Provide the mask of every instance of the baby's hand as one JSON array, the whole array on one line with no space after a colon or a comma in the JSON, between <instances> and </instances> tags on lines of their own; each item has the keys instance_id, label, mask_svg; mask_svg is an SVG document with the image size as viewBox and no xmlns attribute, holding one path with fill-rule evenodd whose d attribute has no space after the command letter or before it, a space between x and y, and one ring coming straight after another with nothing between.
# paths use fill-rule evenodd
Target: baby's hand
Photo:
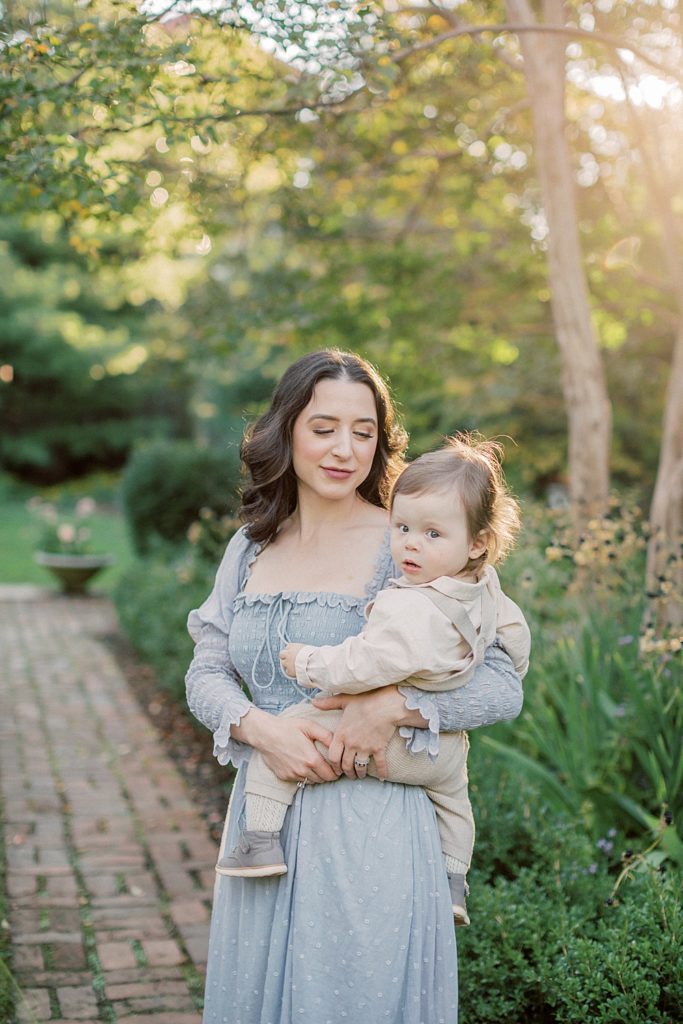
<instances>
[{"instance_id":1,"label":"baby's hand","mask_svg":"<svg viewBox=\"0 0 683 1024\"><path fill-rule=\"evenodd\" d=\"M279 656L282 668L286 675L292 678L296 678L296 674L295 663L297 655L304 645L299 643L290 643L280 652Z\"/></svg>"}]
</instances>

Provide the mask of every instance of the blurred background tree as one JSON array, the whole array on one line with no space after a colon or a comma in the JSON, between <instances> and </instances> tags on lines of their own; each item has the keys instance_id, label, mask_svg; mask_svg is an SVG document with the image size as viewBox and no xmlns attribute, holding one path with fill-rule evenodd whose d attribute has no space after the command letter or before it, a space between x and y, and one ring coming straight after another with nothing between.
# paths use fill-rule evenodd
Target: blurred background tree
<instances>
[{"instance_id":1,"label":"blurred background tree","mask_svg":"<svg viewBox=\"0 0 683 1024\"><path fill-rule=\"evenodd\" d=\"M189 379L180 361L167 358L167 343L155 340L155 317L151 309L131 304L119 276L102 266L94 273L63 236L59 219L46 212L35 219L30 228L16 217L0 219L0 317L2 321L0 361L12 374L0 391L0 410L3 420L0 455L3 467L21 479L42 484L54 483L98 470L120 468L125 462L135 440L156 433L186 433L189 421L187 411Z\"/></svg>"},{"instance_id":2,"label":"blurred background tree","mask_svg":"<svg viewBox=\"0 0 683 1024\"><path fill-rule=\"evenodd\" d=\"M411 428L413 454L460 427L513 436L508 469L516 485L542 495L550 483L566 483L584 515L605 505L608 465L614 482L634 484L649 501L658 461L666 384L680 317L675 275L660 255L679 247L680 198L674 193L681 163L674 127L680 112L680 14L669 0L422 3L172 3L111 0L35 5L18 0L4 4L3 53L9 71L1 86L4 188L0 210L34 232L42 216L54 217L53 231L93 279L104 278L108 295L120 294L118 325L139 316L139 332L118 343L121 359L96 357L82 372L105 371L96 392L105 404L125 391L133 407L150 378L174 380L175 413L144 400L158 423L132 426L132 433L175 432L207 445L238 441L245 421L259 409L284 365L301 352L328 343L354 348L378 362L389 376ZM555 85L554 130L568 143L559 188L568 200L550 203L537 124L545 90L538 76L552 65ZM660 532L671 534L680 502L660 471ZM676 411L667 413L664 468L680 464L681 432ZM570 271L568 238L547 219L553 207L577 226ZM25 371L8 352L5 389L20 394ZM580 336L588 338L592 370L576 360ZM604 372L606 387L579 400L582 380L597 388ZM656 152L658 189L653 192L647 153ZM534 54L554 54L533 77ZM660 558L650 571L650 593L662 569ZM562 300L563 284L572 274L577 280ZM591 449L602 469L587 470ZM549 272L545 257L559 234Z\"/></svg>"}]
</instances>

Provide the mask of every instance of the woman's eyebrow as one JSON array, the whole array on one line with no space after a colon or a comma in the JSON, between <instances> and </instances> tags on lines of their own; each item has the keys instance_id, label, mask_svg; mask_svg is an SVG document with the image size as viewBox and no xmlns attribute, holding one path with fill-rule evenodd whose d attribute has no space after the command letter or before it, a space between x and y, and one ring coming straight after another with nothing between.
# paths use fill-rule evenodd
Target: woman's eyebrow
<instances>
[{"instance_id":1,"label":"woman's eyebrow","mask_svg":"<svg viewBox=\"0 0 683 1024\"><path fill-rule=\"evenodd\" d=\"M333 422L339 422L339 418L337 417L325 414L314 414L309 417L308 422L316 419L320 419ZM376 426L376 420L371 417L362 417L352 421L355 423L367 423Z\"/></svg>"}]
</instances>

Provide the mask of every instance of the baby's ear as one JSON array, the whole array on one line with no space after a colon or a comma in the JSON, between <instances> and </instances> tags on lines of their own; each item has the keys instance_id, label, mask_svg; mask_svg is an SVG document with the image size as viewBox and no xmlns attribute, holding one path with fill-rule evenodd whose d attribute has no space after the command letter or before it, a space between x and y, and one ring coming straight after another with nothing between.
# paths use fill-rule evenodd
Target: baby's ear
<instances>
[{"instance_id":1,"label":"baby's ear","mask_svg":"<svg viewBox=\"0 0 683 1024\"><path fill-rule=\"evenodd\" d=\"M489 533L485 530L481 530L475 539L470 544L469 553L469 557L473 559L481 557L486 552L489 545Z\"/></svg>"}]
</instances>

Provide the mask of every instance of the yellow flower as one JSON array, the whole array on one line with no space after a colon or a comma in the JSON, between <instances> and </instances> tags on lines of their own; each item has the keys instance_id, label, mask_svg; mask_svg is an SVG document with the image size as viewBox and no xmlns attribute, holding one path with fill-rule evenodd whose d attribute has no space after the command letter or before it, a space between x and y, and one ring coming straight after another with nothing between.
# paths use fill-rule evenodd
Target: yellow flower
<instances>
[{"instance_id":1,"label":"yellow flower","mask_svg":"<svg viewBox=\"0 0 683 1024\"><path fill-rule=\"evenodd\" d=\"M559 547L550 545L545 550L545 556L548 561L557 561L563 558L563 550Z\"/></svg>"},{"instance_id":2,"label":"yellow flower","mask_svg":"<svg viewBox=\"0 0 683 1024\"><path fill-rule=\"evenodd\" d=\"M202 527L199 522L195 521L190 526L187 532L187 538L191 544L196 544L200 540L202 533Z\"/></svg>"}]
</instances>

